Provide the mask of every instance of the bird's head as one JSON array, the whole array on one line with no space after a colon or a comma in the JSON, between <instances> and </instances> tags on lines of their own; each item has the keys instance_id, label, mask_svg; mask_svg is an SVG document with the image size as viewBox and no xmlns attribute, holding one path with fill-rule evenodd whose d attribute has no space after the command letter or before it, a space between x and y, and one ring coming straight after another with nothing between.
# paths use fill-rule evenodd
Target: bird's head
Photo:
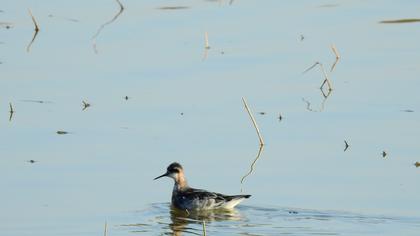
<instances>
[{"instance_id":1,"label":"bird's head","mask_svg":"<svg viewBox=\"0 0 420 236\"><path fill-rule=\"evenodd\" d=\"M179 176L182 175L183 175L183 168L179 163L175 162L171 164L167 167L167 172L155 178L154 179L154 180L158 179L162 177L169 177L177 181Z\"/></svg>"}]
</instances>

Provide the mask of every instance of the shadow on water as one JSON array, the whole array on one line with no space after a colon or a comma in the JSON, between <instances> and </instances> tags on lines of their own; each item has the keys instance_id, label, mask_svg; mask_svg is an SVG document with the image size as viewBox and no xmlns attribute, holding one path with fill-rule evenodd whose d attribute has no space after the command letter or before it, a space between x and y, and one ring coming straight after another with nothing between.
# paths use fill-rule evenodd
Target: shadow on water
<instances>
[{"instance_id":1,"label":"shadow on water","mask_svg":"<svg viewBox=\"0 0 420 236\"><path fill-rule=\"evenodd\" d=\"M304 98L302 98L302 101L306 103L306 110L310 111L311 112L323 112L325 108L325 104L328 98L331 94L331 90L330 90L326 93L321 89L322 94L323 98L322 103L321 101L320 108L318 109L313 109L311 106L311 102L307 100Z\"/></svg>"},{"instance_id":2,"label":"shadow on water","mask_svg":"<svg viewBox=\"0 0 420 236\"><path fill-rule=\"evenodd\" d=\"M53 18L54 18L67 21L76 23L80 21L79 20L74 18L64 17L66 16L59 16L51 14L49 14L48 17Z\"/></svg>"},{"instance_id":3,"label":"shadow on water","mask_svg":"<svg viewBox=\"0 0 420 236\"><path fill-rule=\"evenodd\" d=\"M300 235L338 235L343 233L347 235L380 235L385 229L388 233L397 232L403 228L405 233L412 235L420 229L420 219L416 218L403 217L371 216L362 214L339 211L316 210L281 207L261 207L242 205L238 206L237 210L225 211L187 212L174 209L167 203L161 203L152 205L146 209L138 212L133 216L138 223L129 224L125 223L118 225L118 229L122 231L128 231L132 233L152 233L162 235L203 235L203 221L205 221L206 227L206 231L208 235L277 235L281 234Z\"/></svg>"}]
</instances>

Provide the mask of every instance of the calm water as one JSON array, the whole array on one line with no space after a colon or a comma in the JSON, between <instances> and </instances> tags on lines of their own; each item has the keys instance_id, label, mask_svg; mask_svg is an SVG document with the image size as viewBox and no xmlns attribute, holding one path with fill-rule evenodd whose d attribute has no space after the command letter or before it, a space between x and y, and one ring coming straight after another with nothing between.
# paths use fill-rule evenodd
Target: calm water
<instances>
[{"instance_id":1,"label":"calm water","mask_svg":"<svg viewBox=\"0 0 420 236\"><path fill-rule=\"evenodd\" d=\"M122 9L116 1L27 1L0 3L0 154L0 235L101 235L107 222L110 235L202 234L202 220L207 221L207 235L310 235L417 235L420 228L420 169L413 164L420 161L420 96L419 17L420 4L415 1L275 1L236 0L232 1L121 1ZM188 216L172 213L168 204L173 184L169 179L153 181L173 160L182 163L192 186L230 194L253 194L236 211L197 216ZM254 162L259 150L258 138L241 101L246 96L266 143L258 159ZM302 74L317 61L322 63L333 85L333 91L325 98L319 89L325 77L318 66ZM36 37L29 7L40 29ZM337 62L331 47L334 43L341 57ZM209 50L205 49L205 32L208 32ZM243 180L253 162L253 171ZM14 110L10 117L10 102ZM83 101L90 104L85 110ZM345 139L349 146L345 152Z\"/></svg>"}]
</instances>

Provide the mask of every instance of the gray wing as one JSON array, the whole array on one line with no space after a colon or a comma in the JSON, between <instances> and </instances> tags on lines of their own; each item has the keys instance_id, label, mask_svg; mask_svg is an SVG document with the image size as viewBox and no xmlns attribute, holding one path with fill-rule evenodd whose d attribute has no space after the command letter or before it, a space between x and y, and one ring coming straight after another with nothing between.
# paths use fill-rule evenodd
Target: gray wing
<instances>
[{"instance_id":1,"label":"gray wing","mask_svg":"<svg viewBox=\"0 0 420 236\"><path fill-rule=\"evenodd\" d=\"M213 200L216 205L222 204L230 201L234 199L244 198L248 198L252 195L226 195L214 192L210 192L205 190L191 188L182 193L182 196L192 201L195 200L203 201L208 200Z\"/></svg>"}]
</instances>

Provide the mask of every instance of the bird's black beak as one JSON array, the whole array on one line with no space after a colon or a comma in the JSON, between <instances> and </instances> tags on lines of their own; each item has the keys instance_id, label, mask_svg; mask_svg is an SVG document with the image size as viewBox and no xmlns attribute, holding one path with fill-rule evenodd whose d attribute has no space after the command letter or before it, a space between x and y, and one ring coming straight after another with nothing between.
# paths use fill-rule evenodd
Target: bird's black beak
<instances>
[{"instance_id":1,"label":"bird's black beak","mask_svg":"<svg viewBox=\"0 0 420 236\"><path fill-rule=\"evenodd\" d=\"M166 173L155 178L154 179L154 180L158 179L162 177L168 176L169 173L167 171Z\"/></svg>"}]
</instances>

